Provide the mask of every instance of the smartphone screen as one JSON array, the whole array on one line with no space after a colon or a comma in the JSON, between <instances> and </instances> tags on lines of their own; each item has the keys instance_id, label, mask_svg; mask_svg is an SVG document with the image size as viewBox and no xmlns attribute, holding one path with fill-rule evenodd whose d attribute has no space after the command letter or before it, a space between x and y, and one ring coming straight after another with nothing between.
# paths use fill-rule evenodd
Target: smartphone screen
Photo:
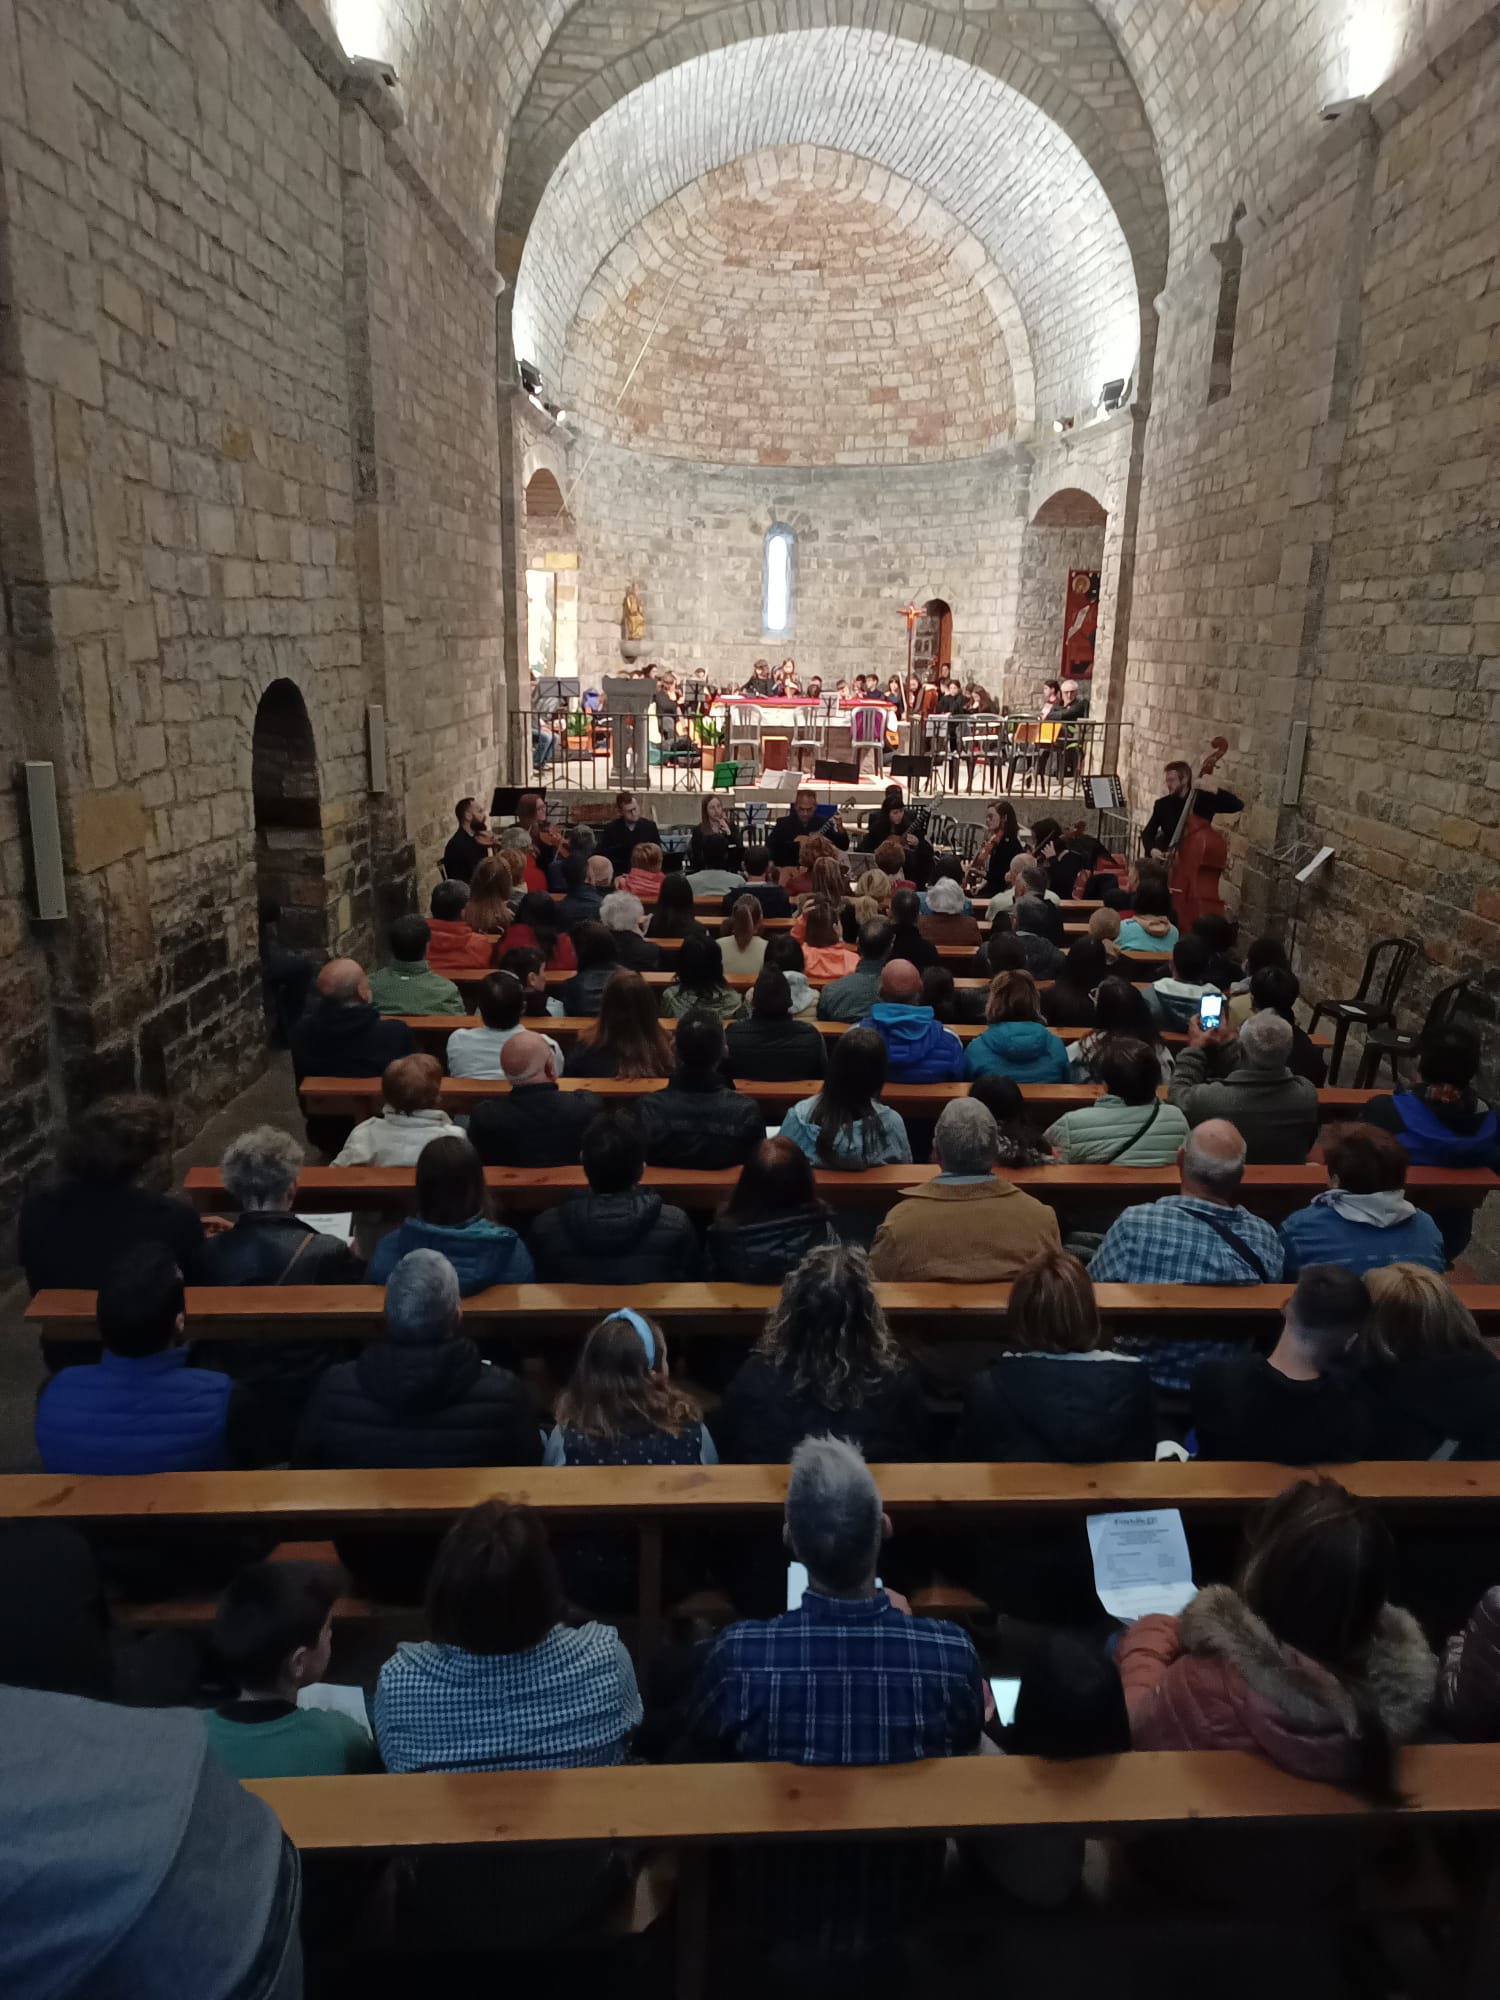
<instances>
[{"instance_id":1,"label":"smartphone screen","mask_svg":"<svg viewBox=\"0 0 1500 2000\"><path fill-rule=\"evenodd\" d=\"M996 1710L996 1721L1002 1726L1007 1727L1012 1723L1020 1686L1020 1678L990 1678L989 1683Z\"/></svg>"},{"instance_id":2,"label":"smartphone screen","mask_svg":"<svg viewBox=\"0 0 1500 2000\"><path fill-rule=\"evenodd\" d=\"M1222 996L1217 994L1204 994L1199 1001L1199 1022L1204 1029L1211 1030L1219 1026L1222 1018L1223 1002Z\"/></svg>"},{"instance_id":3,"label":"smartphone screen","mask_svg":"<svg viewBox=\"0 0 1500 2000\"><path fill-rule=\"evenodd\" d=\"M809 1576L806 1567L799 1562L793 1561L788 1563L787 1578L787 1610L794 1610L800 1607L804 1593L809 1587ZM877 1576L875 1581L877 1589L883 1588L882 1580Z\"/></svg>"}]
</instances>

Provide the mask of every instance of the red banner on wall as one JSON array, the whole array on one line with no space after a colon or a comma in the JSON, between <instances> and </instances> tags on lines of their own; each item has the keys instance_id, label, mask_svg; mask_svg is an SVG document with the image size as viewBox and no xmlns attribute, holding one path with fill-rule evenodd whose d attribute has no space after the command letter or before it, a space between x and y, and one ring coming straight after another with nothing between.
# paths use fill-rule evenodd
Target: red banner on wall
<instances>
[{"instance_id":1,"label":"red banner on wall","mask_svg":"<svg viewBox=\"0 0 1500 2000\"><path fill-rule=\"evenodd\" d=\"M1083 681L1090 679L1093 671L1100 586L1100 572L1074 570L1068 572L1060 677Z\"/></svg>"}]
</instances>

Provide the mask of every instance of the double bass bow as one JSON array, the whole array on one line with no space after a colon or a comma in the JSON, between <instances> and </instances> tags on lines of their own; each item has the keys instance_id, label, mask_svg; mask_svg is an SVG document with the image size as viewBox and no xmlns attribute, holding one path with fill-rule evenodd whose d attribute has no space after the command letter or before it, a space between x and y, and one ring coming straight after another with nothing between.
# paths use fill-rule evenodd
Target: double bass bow
<instances>
[{"instance_id":1,"label":"double bass bow","mask_svg":"<svg viewBox=\"0 0 1500 2000\"><path fill-rule=\"evenodd\" d=\"M1168 888L1183 929L1203 914L1225 915L1220 886L1221 874L1229 859L1226 837L1194 810L1204 779L1212 776L1230 747L1228 738L1216 735L1188 794L1168 848Z\"/></svg>"}]
</instances>

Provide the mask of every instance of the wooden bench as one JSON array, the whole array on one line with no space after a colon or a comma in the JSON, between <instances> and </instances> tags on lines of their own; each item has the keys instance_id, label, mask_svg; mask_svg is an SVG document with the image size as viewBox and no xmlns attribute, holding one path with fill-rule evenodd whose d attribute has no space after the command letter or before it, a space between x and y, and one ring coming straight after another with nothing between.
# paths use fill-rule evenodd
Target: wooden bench
<instances>
[{"instance_id":1,"label":"wooden bench","mask_svg":"<svg viewBox=\"0 0 1500 2000\"><path fill-rule=\"evenodd\" d=\"M1005 1179L1058 1207L1105 1200L1124 1205L1153 1200L1180 1190L1176 1166L1140 1168L1098 1165L1064 1165L1005 1170ZM304 1167L299 1177L296 1207L303 1213L342 1213L355 1208L410 1212L415 1206L415 1167ZM835 1208L887 1210L908 1189L936 1177L940 1169L932 1163L873 1168L860 1173L814 1170L819 1196ZM486 1168L485 1183L506 1211L530 1212L550 1207L585 1191L588 1183L580 1166L548 1168ZM1326 1170L1319 1165L1247 1167L1240 1200L1258 1214L1281 1215L1306 1204L1326 1186ZM1408 1173L1407 1195L1417 1206L1429 1209L1477 1207L1500 1186L1500 1178L1490 1171L1413 1168ZM716 1209L728 1200L739 1178L735 1169L717 1171L647 1168L642 1182L669 1204L688 1209ZM201 1214L237 1213L217 1168L190 1168L184 1179L184 1192Z\"/></svg>"},{"instance_id":2,"label":"wooden bench","mask_svg":"<svg viewBox=\"0 0 1500 2000\"><path fill-rule=\"evenodd\" d=\"M606 1311L628 1305L660 1321L674 1337L752 1339L779 1297L779 1288L719 1283L689 1282L635 1287L541 1284L490 1287L463 1301L464 1330L477 1338L510 1336L525 1344L575 1337L591 1328ZM188 1287L186 1314L191 1333L203 1339L366 1340L380 1333L383 1290L380 1286ZM1100 1284L1094 1289L1102 1318L1121 1331L1161 1338L1200 1337L1205 1318L1214 1320L1225 1339L1252 1339L1275 1325L1292 1287L1286 1283L1238 1287ZM1002 1336L1011 1286L883 1282L874 1288L895 1331L908 1340L980 1340ZM28 1329L52 1339L97 1343L93 1291L47 1289L31 1300L24 1319ZM1452 1289L1482 1323L1500 1319L1500 1286L1459 1282Z\"/></svg>"},{"instance_id":3,"label":"wooden bench","mask_svg":"<svg viewBox=\"0 0 1500 2000\"><path fill-rule=\"evenodd\" d=\"M449 978L466 996L473 997L491 968L445 971L440 975ZM992 983L989 978L964 975L955 977L954 984L957 990L987 991ZM668 970L644 971L638 975L649 986L661 988L675 982L675 974ZM542 975L548 988L561 988L577 976L573 970L546 970ZM726 975L724 983L730 990L748 992L754 987L754 979L748 975ZM1143 988L1149 986L1157 975L1138 977L1129 982ZM809 985L817 990L833 981L809 976ZM1055 982L1041 979L1037 983L1040 990L1046 990ZM1147 961L1148 965L1160 961Z\"/></svg>"},{"instance_id":4,"label":"wooden bench","mask_svg":"<svg viewBox=\"0 0 1500 2000\"><path fill-rule=\"evenodd\" d=\"M1170 962L1170 953L1166 951L1125 950L1116 955L1121 959L1162 967ZM934 948L942 959L965 960L973 958L976 946L964 944L938 944ZM679 950L684 940L674 937L658 937L650 940L662 951L671 954ZM764 919L762 928L769 933L788 931L794 919ZM1087 924L1065 924L1063 928L1065 937L1075 940L1087 935ZM991 927L986 923L981 926L982 936L987 937Z\"/></svg>"},{"instance_id":5,"label":"wooden bench","mask_svg":"<svg viewBox=\"0 0 1500 2000\"><path fill-rule=\"evenodd\" d=\"M302 1081L300 1097L304 1114L355 1119L379 1114L383 1102L379 1078L308 1078ZM946 1103L969 1095L968 1081L915 1084L888 1082L881 1095L885 1105L904 1117L936 1119ZM1030 1117L1045 1123L1092 1102L1104 1093L1098 1084L1024 1084L1018 1087ZM735 1089L761 1106L769 1122L778 1122L795 1103L819 1093L821 1080L812 1078L778 1082L742 1081ZM465 1115L486 1097L507 1093L511 1085L503 1079L443 1079L440 1102L452 1115ZM665 1088L665 1079L564 1078L559 1082L562 1090L591 1090L605 1098L634 1099ZM1329 1088L1318 1091L1319 1117L1325 1122L1354 1118L1373 1097L1383 1094L1376 1088Z\"/></svg>"}]
</instances>

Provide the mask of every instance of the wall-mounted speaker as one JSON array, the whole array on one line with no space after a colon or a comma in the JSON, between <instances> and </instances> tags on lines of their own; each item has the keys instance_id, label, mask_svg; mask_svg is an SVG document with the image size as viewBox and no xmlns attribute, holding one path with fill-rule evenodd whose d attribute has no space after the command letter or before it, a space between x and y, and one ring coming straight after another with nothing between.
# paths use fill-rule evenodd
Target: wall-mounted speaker
<instances>
[{"instance_id":1,"label":"wall-mounted speaker","mask_svg":"<svg viewBox=\"0 0 1500 2000\"><path fill-rule=\"evenodd\" d=\"M372 704L367 706L367 729L369 772L369 790L379 795L387 790L387 760L385 715L383 706Z\"/></svg>"},{"instance_id":2,"label":"wall-mounted speaker","mask_svg":"<svg viewBox=\"0 0 1500 2000\"><path fill-rule=\"evenodd\" d=\"M68 915L59 822L55 767L51 762L26 762L24 767L37 919L47 921L61 920Z\"/></svg>"}]
</instances>

